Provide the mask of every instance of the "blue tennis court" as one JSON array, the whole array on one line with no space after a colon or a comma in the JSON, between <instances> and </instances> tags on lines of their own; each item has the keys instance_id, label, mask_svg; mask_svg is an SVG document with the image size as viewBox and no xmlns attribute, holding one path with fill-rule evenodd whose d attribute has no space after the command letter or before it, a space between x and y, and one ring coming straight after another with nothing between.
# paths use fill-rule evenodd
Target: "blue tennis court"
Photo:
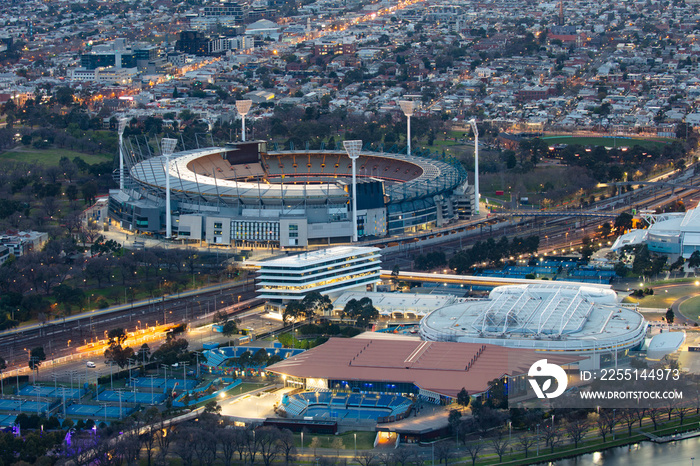
<instances>
[{"instance_id":1,"label":"blue tennis court","mask_svg":"<svg viewBox=\"0 0 700 466\"><path fill-rule=\"evenodd\" d=\"M34 413L42 413L47 411L49 406L49 402L42 402L19 400L14 400L2 399L0 402L0 411L14 411Z\"/></svg>"},{"instance_id":2,"label":"blue tennis court","mask_svg":"<svg viewBox=\"0 0 700 466\"><path fill-rule=\"evenodd\" d=\"M125 403L154 404L160 404L167 398L163 393L137 392L121 392L121 401ZM102 401L119 402L120 392L117 391L105 390L98 395L98 401Z\"/></svg>"},{"instance_id":3,"label":"blue tennis court","mask_svg":"<svg viewBox=\"0 0 700 466\"><path fill-rule=\"evenodd\" d=\"M134 378L129 381L131 387L132 386L143 388L150 388L150 387L162 389L167 389L171 390L177 386L177 390L185 390L183 389L192 390L197 384L196 380L171 379L157 378L153 378L152 385L151 384L151 378Z\"/></svg>"},{"instance_id":4,"label":"blue tennis court","mask_svg":"<svg viewBox=\"0 0 700 466\"><path fill-rule=\"evenodd\" d=\"M117 406L109 406L105 407L100 405L92 405L74 404L66 408L67 415L74 416L101 418L120 419L120 408ZM126 407L121 408L121 416L127 416L134 412L136 408Z\"/></svg>"},{"instance_id":5,"label":"blue tennis court","mask_svg":"<svg viewBox=\"0 0 700 466\"><path fill-rule=\"evenodd\" d=\"M16 419L17 415L0 415L0 427L9 427L15 424Z\"/></svg>"},{"instance_id":6,"label":"blue tennis court","mask_svg":"<svg viewBox=\"0 0 700 466\"><path fill-rule=\"evenodd\" d=\"M25 386L20 390L19 394L25 396L37 396L51 398L63 398L63 393L65 390L65 399L78 399L85 395L85 390L81 389L58 387L56 388L48 386Z\"/></svg>"},{"instance_id":7,"label":"blue tennis court","mask_svg":"<svg viewBox=\"0 0 700 466\"><path fill-rule=\"evenodd\" d=\"M321 419L344 419L348 420L353 419L376 420L380 418L390 416L392 411L391 409L383 408L354 408L350 407L345 409L339 408L330 408L326 406L310 406L302 414L305 416L312 416Z\"/></svg>"}]
</instances>

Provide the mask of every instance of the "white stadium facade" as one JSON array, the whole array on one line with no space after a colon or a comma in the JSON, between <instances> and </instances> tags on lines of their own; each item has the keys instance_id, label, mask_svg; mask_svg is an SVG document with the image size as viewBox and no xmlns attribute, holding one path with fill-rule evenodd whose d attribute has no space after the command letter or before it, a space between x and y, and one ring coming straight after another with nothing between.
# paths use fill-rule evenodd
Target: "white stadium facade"
<instances>
[{"instance_id":1,"label":"white stadium facade","mask_svg":"<svg viewBox=\"0 0 700 466\"><path fill-rule=\"evenodd\" d=\"M615 291L602 287L551 284L514 285L498 287L491 291L488 298L458 302L433 311L420 321L420 337L427 341L440 341L488 344L584 357L579 363L581 369L597 369L602 367L615 366L627 359L629 351L641 349L645 341L648 324L639 312L619 305Z\"/></svg>"},{"instance_id":2,"label":"white stadium facade","mask_svg":"<svg viewBox=\"0 0 700 466\"><path fill-rule=\"evenodd\" d=\"M619 237L611 248L617 250L627 246L646 244L650 252L667 255L672 261L681 256L687 259L691 256L693 252L700 249L700 209L691 209L685 212L658 214L648 214L642 213L642 217L646 219L651 226L647 229L635 229Z\"/></svg>"},{"instance_id":3,"label":"white stadium facade","mask_svg":"<svg viewBox=\"0 0 700 466\"><path fill-rule=\"evenodd\" d=\"M160 235L166 233L166 214L171 216L173 238L204 241L210 244L272 246L288 247L347 242L353 237L351 173L351 161L343 149L317 150L269 151L265 142L257 141L228 144L224 147L208 147L174 152L169 160L169 178L166 174L167 154L154 155L147 144L133 142L125 142L125 188L111 192L109 206L110 218L124 229L141 233ZM471 217L474 207L474 188L468 184L466 172L459 162L380 152L361 151L357 163L357 234L360 239L393 235L444 225L451 221ZM170 206L166 206L166 184L170 182Z\"/></svg>"}]
</instances>

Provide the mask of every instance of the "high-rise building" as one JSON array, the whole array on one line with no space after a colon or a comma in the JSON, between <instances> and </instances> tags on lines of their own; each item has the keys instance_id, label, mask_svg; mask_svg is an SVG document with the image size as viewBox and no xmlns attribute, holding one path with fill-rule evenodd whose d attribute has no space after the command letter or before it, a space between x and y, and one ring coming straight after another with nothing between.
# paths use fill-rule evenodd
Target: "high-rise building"
<instances>
[{"instance_id":1,"label":"high-rise building","mask_svg":"<svg viewBox=\"0 0 700 466\"><path fill-rule=\"evenodd\" d=\"M194 55L204 56L209 54L209 44L210 40L201 33L196 31L180 31L180 37L176 43L175 50Z\"/></svg>"},{"instance_id":2,"label":"high-rise building","mask_svg":"<svg viewBox=\"0 0 700 466\"><path fill-rule=\"evenodd\" d=\"M250 2L246 0L240 0L238 1L228 1L205 6L204 11L204 16L209 17L233 18L236 23L240 24L244 23L247 19L248 14L250 10Z\"/></svg>"}]
</instances>

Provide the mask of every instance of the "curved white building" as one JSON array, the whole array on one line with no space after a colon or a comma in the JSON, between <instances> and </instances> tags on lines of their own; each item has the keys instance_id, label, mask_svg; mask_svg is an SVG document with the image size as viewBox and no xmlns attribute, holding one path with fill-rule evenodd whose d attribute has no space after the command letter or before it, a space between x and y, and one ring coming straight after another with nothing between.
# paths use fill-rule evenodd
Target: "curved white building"
<instances>
[{"instance_id":1,"label":"curved white building","mask_svg":"<svg viewBox=\"0 0 700 466\"><path fill-rule=\"evenodd\" d=\"M627 356L628 351L638 349L646 336L647 323L639 312L618 305L615 291L602 288L553 284L504 286L495 288L486 299L458 303L435 310L421 320L420 333L423 340L491 344L514 348L533 349L546 352L562 352L589 357L579 363L580 368L593 369L614 365Z\"/></svg>"},{"instance_id":2,"label":"curved white building","mask_svg":"<svg viewBox=\"0 0 700 466\"><path fill-rule=\"evenodd\" d=\"M643 216L651 223L649 229L635 229L619 237L611 248L617 250L629 245L646 244L651 252L667 255L673 260L682 255L686 259L690 257L694 251L700 250L700 209L691 209L686 212L670 213Z\"/></svg>"}]
</instances>

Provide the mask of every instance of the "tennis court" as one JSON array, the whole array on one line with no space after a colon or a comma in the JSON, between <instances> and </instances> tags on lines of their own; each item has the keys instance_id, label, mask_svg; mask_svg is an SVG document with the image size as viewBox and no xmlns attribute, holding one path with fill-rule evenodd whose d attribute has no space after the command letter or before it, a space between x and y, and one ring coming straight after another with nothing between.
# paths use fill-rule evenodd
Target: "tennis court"
<instances>
[{"instance_id":1,"label":"tennis court","mask_svg":"<svg viewBox=\"0 0 700 466\"><path fill-rule=\"evenodd\" d=\"M350 407L345 409L334 408L330 408L326 406L312 406L307 408L303 414L305 416L312 416L318 419L357 419L374 420L391 415L391 409L385 408L373 408L369 409L355 408Z\"/></svg>"},{"instance_id":2,"label":"tennis court","mask_svg":"<svg viewBox=\"0 0 700 466\"><path fill-rule=\"evenodd\" d=\"M139 392L121 392L121 401L125 403L154 404L160 404L166 399L166 395L161 393ZM117 391L105 390L98 395L98 401L102 401L119 402L120 392Z\"/></svg>"},{"instance_id":3,"label":"tennis court","mask_svg":"<svg viewBox=\"0 0 700 466\"><path fill-rule=\"evenodd\" d=\"M73 404L67 408L67 415L71 416L92 417L97 419L101 418L120 419L120 408L116 406L86 405L82 404ZM126 407L121 407L121 416L127 416L134 412L136 408Z\"/></svg>"},{"instance_id":4,"label":"tennis court","mask_svg":"<svg viewBox=\"0 0 700 466\"><path fill-rule=\"evenodd\" d=\"M185 390L183 389L191 390L197 385L197 381L192 379L188 380L178 379L153 378L151 383L151 377L147 378L134 378L130 380L130 386L134 386L140 388L149 388L153 385L153 388L167 389L172 390L177 385L178 390Z\"/></svg>"},{"instance_id":5,"label":"tennis court","mask_svg":"<svg viewBox=\"0 0 700 466\"><path fill-rule=\"evenodd\" d=\"M47 411L49 406L49 402L44 402L28 401L16 399L2 399L0 402L0 411L15 411L33 413L42 413Z\"/></svg>"},{"instance_id":6,"label":"tennis court","mask_svg":"<svg viewBox=\"0 0 700 466\"><path fill-rule=\"evenodd\" d=\"M65 399L79 399L85 395L85 390L79 389L59 387L41 386L25 386L20 390L19 394L25 396L37 396L49 398L63 398L63 391L65 391Z\"/></svg>"},{"instance_id":7,"label":"tennis court","mask_svg":"<svg viewBox=\"0 0 700 466\"><path fill-rule=\"evenodd\" d=\"M16 418L18 416L12 415L0 415L0 427L9 427L15 424Z\"/></svg>"}]
</instances>

